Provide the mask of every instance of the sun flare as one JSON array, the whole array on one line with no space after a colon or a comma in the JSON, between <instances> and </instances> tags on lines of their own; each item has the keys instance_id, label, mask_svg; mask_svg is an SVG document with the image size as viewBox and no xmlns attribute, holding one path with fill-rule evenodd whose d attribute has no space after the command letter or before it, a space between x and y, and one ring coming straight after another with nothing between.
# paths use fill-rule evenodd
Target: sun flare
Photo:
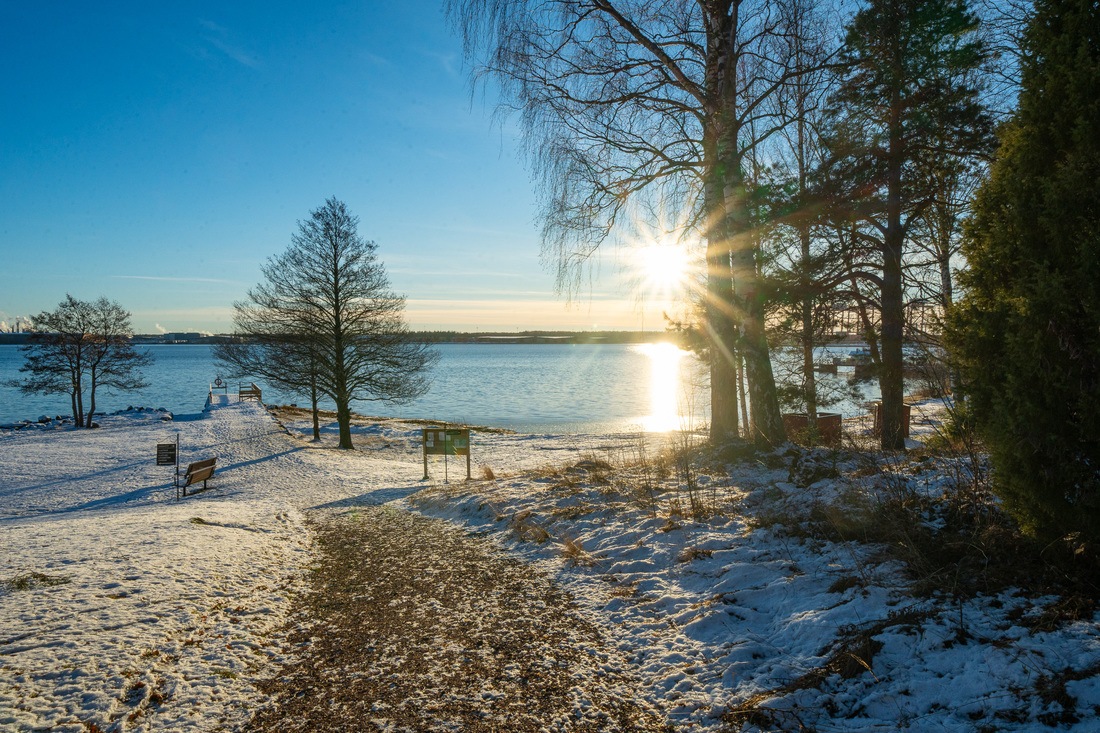
<instances>
[{"instance_id":1,"label":"sun flare","mask_svg":"<svg viewBox=\"0 0 1100 733\"><path fill-rule=\"evenodd\" d=\"M664 293L673 293L679 291L686 281L689 269L689 258L685 247L666 244L655 243L640 248L638 252L638 270L648 289Z\"/></svg>"}]
</instances>

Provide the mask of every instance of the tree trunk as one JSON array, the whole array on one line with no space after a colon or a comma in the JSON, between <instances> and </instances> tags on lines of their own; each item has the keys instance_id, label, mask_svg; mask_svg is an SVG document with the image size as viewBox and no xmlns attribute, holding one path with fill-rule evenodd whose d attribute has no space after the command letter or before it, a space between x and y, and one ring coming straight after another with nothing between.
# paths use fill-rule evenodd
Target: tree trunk
<instances>
[{"instance_id":1,"label":"tree trunk","mask_svg":"<svg viewBox=\"0 0 1100 733\"><path fill-rule=\"evenodd\" d=\"M741 338L739 342L749 385L749 401L751 405L751 438L758 446L769 447L786 441L785 429L782 421L766 335L763 297L760 291L754 239L751 235L752 220L748 212L746 183L741 172L742 162L739 158L723 166L724 176L723 198L729 238L734 303L741 318Z\"/></svg>"},{"instance_id":2,"label":"tree trunk","mask_svg":"<svg viewBox=\"0 0 1100 733\"><path fill-rule=\"evenodd\" d=\"M350 428L350 412L349 401L345 396L337 400L337 417L339 429L339 448L348 450L353 449L353 445Z\"/></svg>"},{"instance_id":3,"label":"tree trunk","mask_svg":"<svg viewBox=\"0 0 1100 733\"><path fill-rule=\"evenodd\" d=\"M745 333L743 340L746 369L749 385L749 401L752 407L751 412L752 439L759 446L767 448L781 444L787 439L778 400L762 315L754 318L746 318Z\"/></svg>"},{"instance_id":4,"label":"tree trunk","mask_svg":"<svg viewBox=\"0 0 1100 733\"><path fill-rule=\"evenodd\" d=\"M706 263L707 267L706 328L710 350L710 378L711 406L710 439L716 444L738 437L737 374L737 362L739 358L738 329L732 302L733 291L728 228L724 202L720 153L721 126L716 111L710 117L711 123L704 132L704 155L707 162L704 186L707 240ZM714 75L720 72L712 68L708 73Z\"/></svg>"},{"instance_id":5,"label":"tree trunk","mask_svg":"<svg viewBox=\"0 0 1100 733\"><path fill-rule=\"evenodd\" d=\"M814 369L814 348L812 302L807 298L802 304L802 349L804 380L804 398L807 417L807 425L812 433L816 429L817 412L816 381Z\"/></svg>"},{"instance_id":6,"label":"tree trunk","mask_svg":"<svg viewBox=\"0 0 1100 733\"><path fill-rule=\"evenodd\" d=\"M882 360L878 335L867 311L867 307L859 291L858 283L855 278L851 278L851 284L856 297L857 308L860 324L863 330L863 338L867 343L871 361L874 366L881 367Z\"/></svg>"},{"instance_id":7,"label":"tree trunk","mask_svg":"<svg viewBox=\"0 0 1100 733\"><path fill-rule=\"evenodd\" d=\"M348 390L348 376L345 351L345 337L342 318L343 309L346 305L342 295L343 281L341 271L341 255L338 241L332 241L331 297L331 304L333 320L332 336L333 356L332 372L334 388L334 401L336 402L339 433L339 448L349 450L353 449L350 427L350 396Z\"/></svg>"},{"instance_id":8,"label":"tree trunk","mask_svg":"<svg viewBox=\"0 0 1100 733\"><path fill-rule=\"evenodd\" d=\"M93 373L90 378L89 407L85 419L85 428L92 428L96 404L96 392L97 382L95 374Z\"/></svg>"},{"instance_id":9,"label":"tree trunk","mask_svg":"<svg viewBox=\"0 0 1100 733\"><path fill-rule=\"evenodd\" d=\"M82 377L78 374L74 378L73 385L74 389L76 406L74 412L74 422L79 427L84 427L83 392Z\"/></svg>"},{"instance_id":10,"label":"tree trunk","mask_svg":"<svg viewBox=\"0 0 1100 733\"><path fill-rule=\"evenodd\" d=\"M319 442L321 438L320 431L319 420L318 392L315 385L311 388L312 431L314 442Z\"/></svg>"},{"instance_id":11,"label":"tree trunk","mask_svg":"<svg viewBox=\"0 0 1100 733\"><path fill-rule=\"evenodd\" d=\"M737 388L740 401L740 405L742 418L742 435L747 436L751 434L750 420L751 416L747 401L747 391L744 364L744 361L738 353L737 364Z\"/></svg>"},{"instance_id":12,"label":"tree trunk","mask_svg":"<svg viewBox=\"0 0 1100 733\"><path fill-rule=\"evenodd\" d=\"M315 355L311 346L310 353L310 391L313 433L313 440L318 443L321 438L319 424L319 393L317 381L317 367Z\"/></svg>"},{"instance_id":13,"label":"tree trunk","mask_svg":"<svg viewBox=\"0 0 1100 733\"><path fill-rule=\"evenodd\" d=\"M889 132L890 142L887 176L886 229L883 239L883 279L880 303L882 360L880 371L881 411L880 416L881 448L885 450L903 450L905 446L902 424L904 391L903 380L903 347L904 323L902 268L902 251L904 240L904 231L901 220L902 202L902 132L899 112L900 102L895 91Z\"/></svg>"},{"instance_id":14,"label":"tree trunk","mask_svg":"<svg viewBox=\"0 0 1100 733\"><path fill-rule=\"evenodd\" d=\"M904 316L902 298L901 265L901 249L898 235L888 230L884 243L884 262L881 304L882 309L881 346L882 360L880 372L881 408L881 447L885 450L896 450L905 448L902 426L902 415L904 394L903 375L903 346Z\"/></svg>"},{"instance_id":15,"label":"tree trunk","mask_svg":"<svg viewBox=\"0 0 1100 733\"><path fill-rule=\"evenodd\" d=\"M941 325L946 322L946 318L953 304L953 280L950 266L951 250L951 230L947 228L946 213L940 225L939 262L939 271L941 283L941 316L940 321ZM954 388L959 382L958 369L953 360L949 360L950 364L946 376L945 393L954 394ZM939 338L942 344L942 331Z\"/></svg>"},{"instance_id":16,"label":"tree trunk","mask_svg":"<svg viewBox=\"0 0 1100 733\"><path fill-rule=\"evenodd\" d=\"M739 2L701 3L707 34L703 144L704 164L704 190L708 244L707 316L711 347L712 441L737 436L737 412L736 353L745 359L752 409L753 439L760 444L782 443L785 437L765 334L763 304L760 298L755 247L751 236L752 220L746 187L739 110L741 104L735 41L739 28Z\"/></svg>"},{"instance_id":17,"label":"tree trunk","mask_svg":"<svg viewBox=\"0 0 1100 733\"><path fill-rule=\"evenodd\" d=\"M803 384L805 408L807 416L807 426L811 435L817 435L817 413L816 376L814 370L814 324L813 320L814 298L810 295L811 277L810 267L811 247L811 234L809 224L803 219L798 225L800 248L800 284L803 295L801 303L801 335L803 355ZM801 77L797 84L797 154L799 199L804 200L807 192L808 166L806 146L806 94Z\"/></svg>"},{"instance_id":18,"label":"tree trunk","mask_svg":"<svg viewBox=\"0 0 1100 733\"><path fill-rule=\"evenodd\" d=\"M729 275L728 256L723 258L724 248L720 245L713 248L719 252L715 255L708 254L708 279L707 328L710 344L711 431L711 440L717 443L738 437L737 379L737 329L729 313L731 281Z\"/></svg>"}]
</instances>

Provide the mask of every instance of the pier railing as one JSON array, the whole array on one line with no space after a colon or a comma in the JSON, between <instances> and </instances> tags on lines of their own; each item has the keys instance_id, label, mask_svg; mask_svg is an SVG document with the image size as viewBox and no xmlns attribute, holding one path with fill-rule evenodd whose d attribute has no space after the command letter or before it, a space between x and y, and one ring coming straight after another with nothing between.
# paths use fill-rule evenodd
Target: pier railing
<instances>
[{"instance_id":1,"label":"pier railing","mask_svg":"<svg viewBox=\"0 0 1100 733\"><path fill-rule=\"evenodd\" d=\"M262 402L262 393L260 388L254 383L250 383L249 385L240 385L238 393L239 397L239 401L252 400Z\"/></svg>"}]
</instances>

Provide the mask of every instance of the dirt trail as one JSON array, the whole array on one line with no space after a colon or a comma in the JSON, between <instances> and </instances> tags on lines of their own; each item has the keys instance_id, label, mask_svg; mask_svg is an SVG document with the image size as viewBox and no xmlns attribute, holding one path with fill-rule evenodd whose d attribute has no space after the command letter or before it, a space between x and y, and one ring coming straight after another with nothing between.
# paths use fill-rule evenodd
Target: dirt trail
<instances>
[{"instance_id":1,"label":"dirt trail","mask_svg":"<svg viewBox=\"0 0 1100 733\"><path fill-rule=\"evenodd\" d=\"M300 628L288 637L300 658L263 687L273 702L255 715L245 730L525 731L666 731L663 716L642 698L640 685L625 670L627 664L600 631L577 613L569 596L539 572L449 525L386 507L363 507L347 514L315 513L318 561L293 622Z\"/></svg>"}]
</instances>

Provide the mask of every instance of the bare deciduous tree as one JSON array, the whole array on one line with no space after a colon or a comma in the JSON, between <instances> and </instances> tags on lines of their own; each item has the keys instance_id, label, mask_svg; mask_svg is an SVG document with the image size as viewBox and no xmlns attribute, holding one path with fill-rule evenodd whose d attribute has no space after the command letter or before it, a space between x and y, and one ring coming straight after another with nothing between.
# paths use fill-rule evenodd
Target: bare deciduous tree
<instances>
[{"instance_id":1,"label":"bare deciduous tree","mask_svg":"<svg viewBox=\"0 0 1100 733\"><path fill-rule=\"evenodd\" d=\"M715 440L737 434L736 354L744 354L752 407L752 438L768 445L783 441L784 434L764 328L765 295L749 206L748 155L785 125L779 106L768 102L807 70L804 60L791 58L789 36L817 30L792 24L783 0L527 0L451 0L448 11L463 33L467 58L475 60L474 80L490 77L502 83L505 102L502 109L518 111L525 130L528 151L542 186L544 255L557 267L559 287L574 288L585 264L639 200L659 203L652 210L690 212L682 219L707 238L706 324L711 356L711 432Z\"/></svg>"},{"instance_id":2,"label":"bare deciduous tree","mask_svg":"<svg viewBox=\"0 0 1100 733\"><path fill-rule=\"evenodd\" d=\"M32 319L37 332L23 349L26 355L25 364L20 370L29 374L17 384L25 394L69 394L71 401L73 419L78 426L93 427L97 393L100 389L131 391L147 386L141 377L140 368L152 363L150 355L134 351L131 341L130 313L114 302L102 297L95 301L81 301L68 294L55 310L42 312ZM88 397L88 410L84 410L85 391Z\"/></svg>"},{"instance_id":3,"label":"bare deciduous tree","mask_svg":"<svg viewBox=\"0 0 1100 733\"><path fill-rule=\"evenodd\" d=\"M358 235L358 220L341 201L331 197L299 225L286 252L263 266L264 281L250 292L248 301L236 304L235 326L243 344L219 349L218 356L242 371L263 376L296 391L310 389L315 403L318 392L335 402L341 448L353 448L350 426L352 401L376 400L395 401L411 399L424 393L429 385L429 372L437 357L436 351L411 339L404 321L404 298L392 292L383 264L377 259L376 244Z\"/></svg>"}]
</instances>

